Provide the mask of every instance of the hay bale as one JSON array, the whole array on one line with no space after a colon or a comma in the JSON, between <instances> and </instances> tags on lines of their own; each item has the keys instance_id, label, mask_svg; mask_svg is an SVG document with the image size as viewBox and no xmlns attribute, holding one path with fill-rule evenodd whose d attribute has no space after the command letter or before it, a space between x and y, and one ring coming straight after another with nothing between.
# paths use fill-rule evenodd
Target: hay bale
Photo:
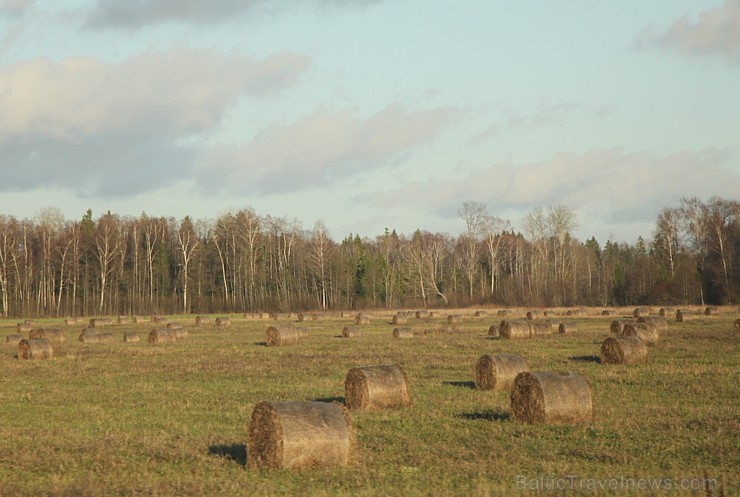
<instances>
[{"instance_id":1,"label":"hay bale","mask_svg":"<svg viewBox=\"0 0 740 497\"><path fill-rule=\"evenodd\" d=\"M66 317L64 321L65 325L75 325L80 324L84 322L84 318L78 317Z\"/></svg>"},{"instance_id":2,"label":"hay bale","mask_svg":"<svg viewBox=\"0 0 740 497\"><path fill-rule=\"evenodd\" d=\"M392 320L392 324L395 325L406 324L408 320L406 316L401 314L397 314L393 316Z\"/></svg>"},{"instance_id":3,"label":"hay bale","mask_svg":"<svg viewBox=\"0 0 740 497\"><path fill-rule=\"evenodd\" d=\"M575 309L570 309L566 311L566 316L579 316L582 314L581 310Z\"/></svg>"},{"instance_id":4,"label":"hay bale","mask_svg":"<svg viewBox=\"0 0 740 497\"><path fill-rule=\"evenodd\" d=\"M269 313L268 318L269 319L277 321L279 317L277 313Z\"/></svg>"},{"instance_id":5,"label":"hay bale","mask_svg":"<svg viewBox=\"0 0 740 497\"><path fill-rule=\"evenodd\" d=\"M488 336L492 336L494 337L499 336L499 325L493 324L489 326L488 332Z\"/></svg>"},{"instance_id":6,"label":"hay bale","mask_svg":"<svg viewBox=\"0 0 740 497\"><path fill-rule=\"evenodd\" d=\"M48 339L55 347L60 345L64 343L65 339L64 334L61 329L53 328L47 329L39 329L31 330L29 334L29 338L33 339L44 338Z\"/></svg>"},{"instance_id":7,"label":"hay bale","mask_svg":"<svg viewBox=\"0 0 740 497\"><path fill-rule=\"evenodd\" d=\"M574 322L561 322L558 327L558 333L561 334L565 334L576 333L577 331L577 324Z\"/></svg>"},{"instance_id":8,"label":"hay bale","mask_svg":"<svg viewBox=\"0 0 740 497\"><path fill-rule=\"evenodd\" d=\"M319 318L317 314L312 314L311 316L311 320L313 321L317 321Z\"/></svg>"},{"instance_id":9,"label":"hay bale","mask_svg":"<svg viewBox=\"0 0 740 497\"><path fill-rule=\"evenodd\" d=\"M79 341L83 343L104 343L113 342L115 339L114 334L110 332L104 333L97 332L93 331L91 332L87 329L81 333L79 337Z\"/></svg>"},{"instance_id":10,"label":"hay bale","mask_svg":"<svg viewBox=\"0 0 740 497\"><path fill-rule=\"evenodd\" d=\"M136 324L139 324L144 323L148 321L144 316L133 315L132 318L132 322Z\"/></svg>"},{"instance_id":11,"label":"hay bale","mask_svg":"<svg viewBox=\"0 0 740 497\"><path fill-rule=\"evenodd\" d=\"M402 368L397 365L379 365L355 368L351 369L346 376L345 385L345 402L348 408L363 410L375 410L410 406L412 402L410 394L408 378Z\"/></svg>"},{"instance_id":12,"label":"hay bale","mask_svg":"<svg viewBox=\"0 0 740 497\"><path fill-rule=\"evenodd\" d=\"M550 318L544 321L548 323L552 332L556 330L558 330L559 326L562 322L562 321L563 320Z\"/></svg>"},{"instance_id":13,"label":"hay bale","mask_svg":"<svg viewBox=\"0 0 740 497\"><path fill-rule=\"evenodd\" d=\"M54 355L54 349L51 341L46 338L31 338L20 340L18 344L18 358L27 360L38 359L51 359Z\"/></svg>"},{"instance_id":14,"label":"hay bale","mask_svg":"<svg viewBox=\"0 0 740 497\"><path fill-rule=\"evenodd\" d=\"M601 315L604 316L610 316L614 314L614 312L613 310L605 309L601 311Z\"/></svg>"},{"instance_id":15,"label":"hay bale","mask_svg":"<svg viewBox=\"0 0 740 497\"><path fill-rule=\"evenodd\" d=\"M533 320L533 319L541 317L542 315L541 311L537 310L531 310L526 313L526 319L529 320Z\"/></svg>"},{"instance_id":16,"label":"hay bale","mask_svg":"<svg viewBox=\"0 0 740 497\"><path fill-rule=\"evenodd\" d=\"M447 316L447 323L450 324L461 324L463 320L462 316L457 314L451 314Z\"/></svg>"},{"instance_id":17,"label":"hay bale","mask_svg":"<svg viewBox=\"0 0 740 497\"><path fill-rule=\"evenodd\" d=\"M131 320L130 316L120 315L117 318L117 323L120 324L127 324L131 322Z\"/></svg>"},{"instance_id":18,"label":"hay bale","mask_svg":"<svg viewBox=\"0 0 740 497\"><path fill-rule=\"evenodd\" d=\"M685 310L680 310L680 309L676 311L675 318L676 322L684 322L693 320L698 318L699 316L698 314L691 311Z\"/></svg>"},{"instance_id":19,"label":"hay bale","mask_svg":"<svg viewBox=\"0 0 740 497\"><path fill-rule=\"evenodd\" d=\"M538 336L550 335L552 332L550 321L544 320L531 320L527 322L531 337Z\"/></svg>"},{"instance_id":20,"label":"hay bale","mask_svg":"<svg viewBox=\"0 0 740 497\"><path fill-rule=\"evenodd\" d=\"M527 338L531 337L529 325L527 321L522 319L517 319L515 320L503 320L500 325L499 333L502 338L506 339Z\"/></svg>"},{"instance_id":21,"label":"hay bale","mask_svg":"<svg viewBox=\"0 0 740 497\"><path fill-rule=\"evenodd\" d=\"M666 336L668 333L668 326L667 321L664 317L657 315L659 316L651 316L641 317L637 319L637 322L646 322L650 324L655 327L660 335Z\"/></svg>"},{"instance_id":22,"label":"hay bale","mask_svg":"<svg viewBox=\"0 0 740 497\"><path fill-rule=\"evenodd\" d=\"M415 314L415 317L418 319L426 319L430 317L430 314L428 310L417 310Z\"/></svg>"},{"instance_id":23,"label":"hay bale","mask_svg":"<svg viewBox=\"0 0 740 497\"><path fill-rule=\"evenodd\" d=\"M174 332L176 341L177 340L183 340L187 339L189 334L187 329L181 326L180 326L173 328L168 328L170 329Z\"/></svg>"},{"instance_id":24,"label":"hay bale","mask_svg":"<svg viewBox=\"0 0 740 497\"><path fill-rule=\"evenodd\" d=\"M305 318L304 314L302 313L298 313L297 316L297 321L299 322L303 322Z\"/></svg>"},{"instance_id":25,"label":"hay bale","mask_svg":"<svg viewBox=\"0 0 740 497\"><path fill-rule=\"evenodd\" d=\"M355 436L352 421L346 409L337 403L319 402L261 402L255 406L248 431L247 452L247 461L249 468L296 469L315 467L348 466L354 462Z\"/></svg>"},{"instance_id":26,"label":"hay bale","mask_svg":"<svg viewBox=\"0 0 740 497\"><path fill-rule=\"evenodd\" d=\"M183 329L183 325L181 323L173 322L169 322L166 327L172 330L179 330Z\"/></svg>"},{"instance_id":27,"label":"hay bale","mask_svg":"<svg viewBox=\"0 0 740 497\"><path fill-rule=\"evenodd\" d=\"M633 315L636 319L642 316L646 316L650 314L650 311L648 307L639 307L635 309L634 308Z\"/></svg>"},{"instance_id":28,"label":"hay bale","mask_svg":"<svg viewBox=\"0 0 740 497\"><path fill-rule=\"evenodd\" d=\"M342 331L342 337L347 338L354 338L359 337L361 333L359 328L355 326L345 326Z\"/></svg>"},{"instance_id":29,"label":"hay bale","mask_svg":"<svg viewBox=\"0 0 740 497\"><path fill-rule=\"evenodd\" d=\"M223 316L225 317L220 317L216 318L215 323L216 327L227 327L231 326L231 317L227 317Z\"/></svg>"},{"instance_id":30,"label":"hay bale","mask_svg":"<svg viewBox=\"0 0 740 497\"><path fill-rule=\"evenodd\" d=\"M31 332L33 328L32 324L26 323L18 323L16 326L17 333L21 334L22 333L26 333Z\"/></svg>"},{"instance_id":31,"label":"hay bale","mask_svg":"<svg viewBox=\"0 0 740 497\"><path fill-rule=\"evenodd\" d=\"M704 315L707 316L717 315L718 311L716 308L710 307L706 307L704 311Z\"/></svg>"},{"instance_id":32,"label":"hay bale","mask_svg":"<svg viewBox=\"0 0 740 497\"><path fill-rule=\"evenodd\" d=\"M623 330L622 336L635 336L641 339L648 345L653 345L657 343L659 339L659 333L657 328L649 322L640 322L626 325Z\"/></svg>"},{"instance_id":33,"label":"hay bale","mask_svg":"<svg viewBox=\"0 0 740 497\"><path fill-rule=\"evenodd\" d=\"M361 314L358 314L355 319L355 325L360 326L362 326L369 325L371 321L369 317Z\"/></svg>"},{"instance_id":34,"label":"hay bale","mask_svg":"<svg viewBox=\"0 0 740 497\"><path fill-rule=\"evenodd\" d=\"M675 312L673 309L669 308L660 308L658 312L658 315L663 317L666 318L670 316Z\"/></svg>"},{"instance_id":35,"label":"hay bale","mask_svg":"<svg viewBox=\"0 0 740 497\"><path fill-rule=\"evenodd\" d=\"M475 381L476 387L480 390L496 390L494 391L509 390L512 388L514 380L519 373L529 371L529 366L526 360L520 356L508 354L495 355L485 354L479 358L476 364L475 371Z\"/></svg>"},{"instance_id":36,"label":"hay bale","mask_svg":"<svg viewBox=\"0 0 740 497\"><path fill-rule=\"evenodd\" d=\"M95 328L99 328L111 325L113 324L113 320L110 318L93 318L89 320L89 326Z\"/></svg>"},{"instance_id":37,"label":"hay bale","mask_svg":"<svg viewBox=\"0 0 740 497\"><path fill-rule=\"evenodd\" d=\"M305 337L305 330L288 325L282 326L268 326L266 333L266 340L267 346L273 347L274 346L282 346L297 345L302 338Z\"/></svg>"},{"instance_id":38,"label":"hay bale","mask_svg":"<svg viewBox=\"0 0 740 497\"><path fill-rule=\"evenodd\" d=\"M601 345L601 364L630 365L643 364L647 362L648 354L647 344L638 337L630 336L622 337L607 337Z\"/></svg>"},{"instance_id":39,"label":"hay bale","mask_svg":"<svg viewBox=\"0 0 740 497\"><path fill-rule=\"evenodd\" d=\"M19 334L13 334L9 335L6 335L6 340L5 338L6 343L12 343L17 345L23 338L23 335Z\"/></svg>"},{"instance_id":40,"label":"hay bale","mask_svg":"<svg viewBox=\"0 0 740 497\"><path fill-rule=\"evenodd\" d=\"M634 323L635 321L631 319L619 319L617 320L613 320L610 325L610 333L617 335L622 335L624 327L628 324Z\"/></svg>"},{"instance_id":41,"label":"hay bale","mask_svg":"<svg viewBox=\"0 0 740 497\"><path fill-rule=\"evenodd\" d=\"M739 318L734 321L734 328L736 329L740 329L740 318Z\"/></svg>"},{"instance_id":42,"label":"hay bale","mask_svg":"<svg viewBox=\"0 0 740 497\"><path fill-rule=\"evenodd\" d=\"M212 319L208 316L197 316L195 320L195 322L196 326L200 326L210 324Z\"/></svg>"},{"instance_id":43,"label":"hay bale","mask_svg":"<svg viewBox=\"0 0 740 497\"><path fill-rule=\"evenodd\" d=\"M409 339L414 337L412 328L408 327L397 327L393 329L393 338L400 339Z\"/></svg>"},{"instance_id":44,"label":"hay bale","mask_svg":"<svg viewBox=\"0 0 740 497\"><path fill-rule=\"evenodd\" d=\"M488 315L487 311L484 310L480 310L475 312L475 317L485 317Z\"/></svg>"},{"instance_id":45,"label":"hay bale","mask_svg":"<svg viewBox=\"0 0 740 497\"><path fill-rule=\"evenodd\" d=\"M152 344L170 343L176 341L176 335L175 330L163 327L152 329L148 337L148 342Z\"/></svg>"},{"instance_id":46,"label":"hay bale","mask_svg":"<svg viewBox=\"0 0 740 497\"><path fill-rule=\"evenodd\" d=\"M516 419L530 423L575 423L590 422L593 418L592 388L590 382L581 374L577 372L522 372L515 378L511 396L511 408L512 414Z\"/></svg>"},{"instance_id":47,"label":"hay bale","mask_svg":"<svg viewBox=\"0 0 740 497\"><path fill-rule=\"evenodd\" d=\"M125 332L124 335L124 342L129 343L139 342L140 338L137 332Z\"/></svg>"}]
</instances>

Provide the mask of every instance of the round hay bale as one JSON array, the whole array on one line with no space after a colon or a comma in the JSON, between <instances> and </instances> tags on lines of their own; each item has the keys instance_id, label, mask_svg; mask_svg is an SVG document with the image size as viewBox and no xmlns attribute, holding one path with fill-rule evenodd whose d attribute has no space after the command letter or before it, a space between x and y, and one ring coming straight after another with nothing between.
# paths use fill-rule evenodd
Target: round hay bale
<instances>
[{"instance_id":1,"label":"round hay bale","mask_svg":"<svg viewBox=\"0 0 740 497\"><path fill-rule=\"evenodd\" d=\"M255 406L248 431L247 452L247 461L249 468L296 469L315 467L348 466L354 462L355 436L352 421L345 407L333 402L261 402Z\"/></svg>"},{"instance_id":2,"label":"round hay bale","mask_svg":"<svg viewBox=\"0 0 740 497\"><path fill-rule=\"evenodd\" d=\"M648 322L640 322L626 325L623 330L623 336L635 336L641 339L648 345L653 345L657 343L659 339L659 333L657 328Z\"/></svg>"},{"instance_id":3,"label":"round hay bale","mask_svg":"<svg viewBox=\"0 0 740 497\"><path fill-rule=\"evenodd\" d=\"M552 333L553 332L558 329L563 320L558 319L554 319L553 318L545 320L545 322L549 323L550 328Z\"/></svg>"},{"instance_id":4,"label":"round hay bale","mask_svg":"<svg viewBox=\"0 0 740 497\"><path fill-rule=\"evenodd\" d=\"M577 331L577 324L574 322L561 322L558 327L558 333L561 334L565 334L576 333Z\"/></svg>"},{"instance_id":5,"label":"round hay bale","mask_svg":"<svg viewBox=\"0 0 740 497\"><path fill-rule=\"evenodd\" d=\"M13 343L17 345L23 338L23 335L19 334L13 334L9 335L6 335L6 340L5 338L6 343Z\"/></svg>"},{"instance_id":6,"label":"round hay bale","mask_svg":"<svg viewBox=\"0 0 740 497\"><path fill-rule=\"evenodd\" d=\"M669 308L660 308L658 312L658 315L663 317L666 318L670 316L675 312L673 309Z\"/></svg>"},{"instance_id":7,"label":"round hay bale","mask_svg":"<svg viewBox=\"0 0 740 497\"><path fill-rule=\"evenodd\" d=\"M198 326L206 325L211 323L211 318L208 316L197 316L195 320L195 324Z\"/></svg>"},{"instance_id":8,"label":"round hay bale","mask_svg":"<svg viewBox=\"0 0 740 497\"><path fill-rule=\"evenodd\" d=\"M449 314L447 318L447 323L450 324L461 324L463 320L462 316L457 314Z\"/></svg>"},{"instance_id":9,"label":"round hay bale","mask_svg":"<svg viewBox=\"0 0 740 497\"><path fill-rule=\"evenodd\" d=\"M579 316L583 313L580 310L576 309L570 309L566 311L566 316Z\"/></svg>"},{"instance_id":10,"label":"round hay bale","mask_svg":"<svg viewBox=\"0 0 740 497\"><path fill-rule=\"evenodd\" d=\"M360 326L362 326L369 325L371 321L369 317L361 314L358 314L355 318L355 325Z\"/></svg>"},{"instance_id":11,"label":"round hay bale","mask_svg":"<svg viewBox=\"0 0 740 497\"><path fill-rule=\"evenodd\" d=\"M277 321L279 317L277 313L269 313L268 318L268 319L275 320Z\"/></svg>"},{"instance_id":12,"label":"round hay bale","mask_svg":"<svg viewBox=\"0 0 740 497\"><path fill-rule=\"evenodd\" d=\"M393 338L400 339L410 339L414 337L412 328L408 327L395 327L392 332Z\"/></svg>"},{"instance_id":13,"label":"round hay bale","mask_svg":"<svg viewBox=\"0 0 740 497\"><path fill-rule=\"evenodd\" d=\"M66 317L64 321L65 325L75 325L80 324L84 321L83 318L77 317Z\"/></svg>"},{"instance_id":14,"label":"round hay bale","mask_svg":"<svg viewBox=\"0 0 740 497\"><path fill-rule=\"evenodd\" d=\"M183 329L183 325L181 323L173 322L169 322L166 327L172 330L179 330Z\"/></svg>"},{"instance_id":15,"label":"round hay bale","mask_svg":"<svg viewBox=\"0 0 740 497\"><path fill-rule=\"evenodd\" d=\"M183 340L187 339L189 334L187 329L186 329L181 326L177 328L169 328L174 332L175 336L175 340Z\"/></svg>"},{"instance_id":16,"label":"round hay bale","mask_svg":"<svg viewBox=\"0 0 740 497\"><path fill-rule=\"evenodd\" d=\"M64 334L61 329L53 328L48 329L39 329L31 330L29 334L29 338L33 339L44 338L48 339L54 346L58 346L64 343L65 339Z\"/></svg>"},{"instance_id":17,"label":"round hay bale","mask_svg":"<svg viewBox=\"0 0 740 497\"><path fill-rule=\"evenodd\" d=\"M408 378L402 368L397 365L379 365L355 368L351 369L346 376L345 385L345 403L349 409L374 410L409 406L412 402L410 394Z\"/></svg>"},{"instance_id":18,"label":"round hay bale","mask_svg":"<svg viewBox=\"0 0 740 497\"><path fill-rule=\"evenodd\" d=\"M546 320L531 320L526 322L529 326L530 336L539 336L550 335L552 332L552 330L550 322Z\"/></svg>"},{"instance_id":19,"label":"round hay bale","mask_svg":"<svg viewBox=\"0 0 740 497\"><path fill-rule=\"evenodd\" d=\"M635 309L634 308L633 315L636 319L642 316L646 316L650 314L650 311L648 307L639 307Z\"/></svg>"},{"instance_id":20,"label":"round hay bale","mask_svg":"<svg viewBox=\"0 0 740 497\"><path fill-rule=\"evenodd\" d=\"M46 338L31 338L20 340L18 344L18 358L27 360L38 359L51 359L54 355L54 349L51 341Z\"/></svg>"},{"instance_id":21,"label":"round hay bale","mask_svg":"<svg viewBox=\"0 0 740 497\"><path fill-rule=\"evenodd\" d=\"M512 315L512 310L502 309L497 311L497 316L500 317L504 317Z\"/></svg>"},{"instance_id":22,"label":"round hay bale","mask_svg":"<svg viewBox=\"0 0 740 497\"><path fill-rule=\"evenodd\" d=\"M176 340L176 336L175 331L164 327L152 329L148 337L148 342L152 344L157 344L175 342Z\"/></svg>"},{"instance_id":23,"label":"round hay bale","mask_svg":"<svg viewBox=\"0 0 740 497\"><path fill-rule=\"evenodd\" d=\"M89 325L90 327L99 328L111 325L113 324L113 320L110 318L93 318L89 320Z\"/></svg>"},{"instance_id":24,"label":"round hay bale","mask_svg":"<svg viewBox=\"0 0 740 497\"><path fill-rule=\"evenodd\" d=\"M359 337L361 333L359 328L355 326L345 326L342 331L342 337L347 338L354 338Z\"/></svg>"},{"instance_id":25,"label":"round hay bale","mask_svg":"<svg viewBox=\"0 0 740 497\"><path fill-rule=\"evenodd\" d=\"M614 312L613 310L605 309L601 311L601 315L604 316L610 316L614 314Z\"/></svg>"},{"instance_id":26,"label":"round hay bale","mask_svg":"<svg viewBox=\"0 0 740 497\"><path fill-rule=\"evenodd\" d=\"M489 326L488 332L488 336L492 336L494 337L499 336L499 325L493 324Z\"/></svg>"},{"instance_id":27,"label":"round hay bale","mask_svg":"<svg viewBox=\"0 0 740 497\"><path fill-rule=\"evenodd\" d=\"M231 318L229 317L220 317L216 318L215 323L216 327L229 327L231 324Z\"/></svg>"},{"instance_id":28,"label":"round hay bale","mask_svg":"<svg viewBox=\"0 0 740 497\"><path fill-rule=\"evenodd\" d=\"M531 310L526 313L526 319L528 320L532 320L536 318L541 317L542 313L538 310Z\"/></svg>"},{"instance_id":29,"label":"round hay bale","mask_svg":"<svg viewBox=\"0 0 740 497\"><path fill-rule=\"evenodd\" d=\"M104 343L113 342L115 339L114 334L110 332L103 333L95 332L83 331L79 337L79 341L83 343Z\"/></svg>"},{"instance_id":30,"label":"round hay bale","mask_svg":"<svg viewBox=\"0 0 740 497\"><path fill-rule=\"evenodd\" d=\"M299 322L303 322L305 318L304 314L302 313L298 313L297 316L297 321Z\"/></svg>"},{"instance_id":31,"label":"round hay bale","mask_svg":"<svg viewBox=\"0 0 740 497\"><path fill-rule=\"evenodd\" d=\"M120 324L127 324L131 322L131 320L130 316L120 315L117 318L117 323Z\"/></svg>"},{"instance_id":32,"label":"round hay bale","mask_svg":"<svg viewBox=\"0 0 740 497\"><path fill-rule=\"evenodd\" d=\"M139 324L147 322L147 318L146 318L143 316L133 315L132 318L132 322L136 324Z\"/></svg>"},{"instance_id":33,"label":"round hay bale","mask_svg":"<svg viewBox=\"0 0 740 497\"><path fill-rule=\"evenodd\" d=\"M617 320L613 320L610 325L610 333L617 335L622 335L624 327L628 324L634 323L634 320L630 319L619 319Z\"/></svg>"},{"instance_id":34,"label":"round hay bale","mask_svg":"<svg viewBox=\"0 0 740 497\"><path fill-rule=\"evenodd\" d=\"M707 316L709 316L716 315L718 310L712 307L706 307L704 311L704 315Z\"/></svg>"},{"instance_id":35,"label":"round hay bale","mask_svg":"<svg viewBox=\"0 0 740 497\"><path fill-rule=\"evenodd\" d=\"M27 323L18 323L16 326L17 333L27 333L32 331L33 327L31 324Z\"/></svg>"},{"instance_id":36,"label":"round hay bale","mask_svg":"<svg viewBox=\"0 0 740 497\"><path fill-rule=\"evenodd\" d=\"M664 317L657 315L659 316L653 316L641 317L637 319L637 322L646 322L652 325L657 329L659 334L664 336L668 334L668 325L667 321Z\"/></svg>"},{"instance_id":37,"label":"round hay bale","mask_svg":"<svg viewBox=\"0 0 740 497\"><path fill-rule=\"evenodd\" d=\"M274 346L284 346L297 345L301 338L299 329L292 326L268 326L266 333L266 340L267 346L273 347Z\"/></svg>"},{"instance_id":38,"label":"round hay bale","mask_svg":"<svg viewBox=\"0 0 740 497\"><path fill-rule=\"evenodd\" d=\"M428 310L417 310L415 314L415 317L418 319L425 319L430 317L430 314Z\"/></svg>"},{"instance_id":39,"label":"round hay bale","mask_svg":"<svg viewBox=\"0 0 740 497\"><path fill-rule=\"evenodd\" d=\"M480 310L475 312L475 317L485 317L488 315L487 311L484 310Z\"/></svg>"},{"instance_id":40,"label":"round hay bale","mask_svg":"<svg viewBox=\"0 0 740 497\"><path fill-rule=\"evenodd\" d=\"M508 354L494 355L487 354L480 357L476 364L475 371L475 383L478 390L493 390L495 391L508 390L512 388L514 380L519 373L529 371L529 366L526 360L520 356Z\"/></svg>"},{"instance_id":41,"label":"round hay bale","mask_svg":"<svg viewBox=\"0 0 740 497\"><path fill-rule=\"evenodd\" d=\"M734 328L736 329L740 329L740 318L739 318L734 321Z\"/></svg>"},{"instance_id":42,"label":"round hay bale","mask_svg":"<svg viewBox=\"0 0 740 497\"><path fill-rule=\"evenodd\" d=\"M647 345L640 338L632 336L627 336L623 337L607 337L602 344L600 358L602 364L629 365L643 364L647 362L648 354Z\"/></svg>"},{"instance_id":43,"label":"round hay bale","mask_svg":"<svg viewBox=\"0 0 740 497\"><path fill-rule=\"evenodd\" d=\"M531 337L529 325L526 320L519 319L515 320L503 320L500 325L499 333L502 338L506 339L527 338Z\"/></svg>"},{"instance_id":44,"label":"round hay bale","mask_svg":"<svg viewBox=\"0 0 740 497\"><path fill-rule=\"evenodd\" d=\"M136 332L125 332L123 337L124 341L124 342L129 343L139 342L140 340L139 334Z\"/></svg>"},{"instance_id":45,"label":"round hay bale","mask_svg":"<svg viewBox=\"0 0 740 497\"><path fill-rule=\"evenodd\" d=\"M395 325L405 324L409 321L405 315L397 314L393 316L392 320L392 324Z\"/></svg>"},{"instance_id":46,"label":"round hay bale","mask_svg":"<svg viewBox=\"0 0 740 497\"><path fill-rule=\"evenodd\" d=\"M581 374L577 372L522 372L515 378L511 396L511 408L514 418L529 423L575 423L590 422L593 418L592 388L590 382Z\"/></svg>"},{"instance_id":47,"label":"round hay bale","mask_svg":"<svg viewBox=\"0 0 740 497\"><path fill-rule=\"evenodd\" d=\"M684 322L693 320L699 317L697 314L693 312L685 310L680 310L680 309L676 311L675 318L676 322Z\"/></svg>"},{"instance_id":48,"label":"round hay bale","mask_svg":"<svg viewBox=\"0 0 740 497\"><path fill-rule=\"evenodd\" d=\"M313 321L317 321L319 318L317 314L312 314L311 316L311 320Z\"/></svg>"}]
</instances>

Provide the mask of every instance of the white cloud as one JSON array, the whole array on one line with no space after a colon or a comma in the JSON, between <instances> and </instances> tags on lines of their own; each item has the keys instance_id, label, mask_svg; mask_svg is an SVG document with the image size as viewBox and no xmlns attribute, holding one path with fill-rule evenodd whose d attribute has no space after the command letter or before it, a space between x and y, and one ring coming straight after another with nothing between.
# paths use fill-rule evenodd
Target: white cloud
<instances>
[{"instance_id":1,"label":"white cloud","mask_svg":"<svg viewBox=\"0 0 740 497\"><path fill-rule=\"evenodd\" d=\"M719 7L703 11L695 21L686 16L676 20L668 30L662 33L655 33L654 29L647 29L640 36L637 42L641 45L657 45L665 48L672 49L689 56L696 56L719 55L731 61L740 61L740 0L725 0L724 4Z\"/></svg>"},{"instance_id":2,"label":"white cloud","mask_svg":"<svg viewBox=\"0 0 740 497\"><path fill-rule=\"evenodd\" d=\"M9 17L17 17L23 15L33 4L35 0L0 0L0 17L6 16Z\"/></svg>"},{"instance_id":3,"label":"white cloud","mask_svg":"<svg viewBox=\"0 0 740 497\"><path fill-rule=\"evenodd\" d=\"M276 125L262 130L246 146L222 146L214 148L202 165L199 183L204 189L212 191L221 189L238 192L274 193L301 190L312 186L323 185L400 160L413 149L431 141L457 112L451 108L411 111L398 104L392 104L370 117L361 118L354 109L335 112L320 110L294 123L287 125Z\"/></svg>"}]
</instances>

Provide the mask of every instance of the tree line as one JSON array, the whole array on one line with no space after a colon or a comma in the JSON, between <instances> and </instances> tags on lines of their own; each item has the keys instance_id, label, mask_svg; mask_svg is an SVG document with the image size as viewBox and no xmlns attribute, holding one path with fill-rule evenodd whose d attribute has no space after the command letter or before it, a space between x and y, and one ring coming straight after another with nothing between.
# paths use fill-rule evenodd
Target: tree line
<instances>
[{"instance_id":1,"label":"tree line","mask_svg":"<svg viewBox=\"0 0 740 497\"><path fill-rule=\"evenodd\" d=\"M478 305L521 306L594 306L723 304L736 303L740 281L740 202L714 197L707 201L684 197L677 206L659 211L652 236L631 244L608 241L602 246L594 237L582 242L571 236L578 223L575 213L565 205L530 210L516 231L509 222L490 214L483 203L465 201L457 214L465 230L457 236L420 230L404 235L388 229L373 238L352 234L335 242L321 220L308 230L297 221L282 217L260 216L251 207L223 214L214 220L177 219L151 216L125 217L108 212L95 219L89 209L80 220L66 220L57 208L43 208L33 220L0 215L0 312L4 318L88 315L203 313L436 307Z\"/></svg>"}]
</instances>

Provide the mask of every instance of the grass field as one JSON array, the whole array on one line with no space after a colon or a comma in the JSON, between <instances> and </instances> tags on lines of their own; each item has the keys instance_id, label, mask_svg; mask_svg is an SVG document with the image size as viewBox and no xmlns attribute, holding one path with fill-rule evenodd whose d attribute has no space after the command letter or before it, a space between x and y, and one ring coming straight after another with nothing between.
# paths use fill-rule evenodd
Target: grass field
<instances>
[{"instance_id":1,"label":"grass field","mask_svg":"<svg viewBox=\"0 0 740 497\"><path fill-rule=\"evenodd\" d=\"M390 314L377 314L358 338L342 339L341 330L352 318L326 317L300 324L282 314L280 321L307 327L311 338L294 347L266 347L265 332L270 321L232 316L231 327L194 326L194 316L171 317L187 326L190 337L178 343L152 346L145 339L153 324L116 324L105 329L116 333L115 343L83 344L76 339L84 325L64 326L61 319L37 321L35 326L64 328L66 340L52 360L27 361L16 359L17 345L4 343L4 336L14 333L17 320L0 323L0 496L27 495L222 495L406 495L738 495L740 466L739 336L733 325L736 313L720 314L683 323L669 322L669 334L651 349L648 365L626 367L601 365L598 360L600 344L608 334L612 317L566 318L578 323L577 333L522 340L490 339L487 328L501 319L493 316L474 319L470 310L467 314L457 333L417 336L409 340L393 340ZM352 467L295 471L246 469L246 444L251 411L259 401L343 400L345 376L350 368L375 364L400 364L409 376L414 406L405 409L352 413L358 444L358 463ZM595 421L582 425L527 425L510 418L509 393L475 390L473 370L478 358L485 353L511 353L526 356L533 371L562 370L580 371L593 385ZM123 343L123 332L140 330L141 343ZM420 331L432 325L411 318L409 325Z\"/></svg>"}]
</instances>

